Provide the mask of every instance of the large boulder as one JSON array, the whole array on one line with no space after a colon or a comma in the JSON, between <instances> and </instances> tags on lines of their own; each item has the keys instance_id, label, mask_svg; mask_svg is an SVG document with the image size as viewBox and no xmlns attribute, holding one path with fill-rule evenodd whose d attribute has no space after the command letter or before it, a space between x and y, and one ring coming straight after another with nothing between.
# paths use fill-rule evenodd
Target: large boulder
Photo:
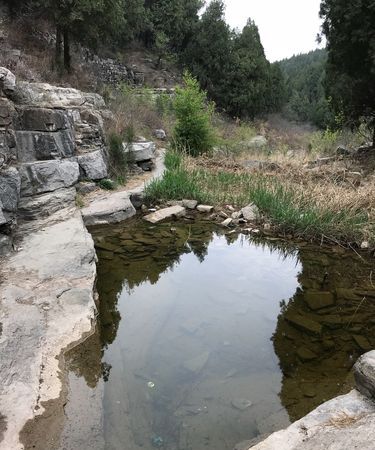
<instances>
[{"instance_id":1,"label":"large boulder","mask_svg":"<svg viewBox=\"0 0 375 450\"><path fill-rule=\"evenodd\" d=\"M20 195L21 180L19 172L14 168L9 168L0 172L0 200L2 203L2 209L9 212L16 212Z\"/></svg>"},{"instance_id":2,"label":"large boulder","mask_svg":"<svg viewBox=\"0 0 375 450\"><path fill-rule=\"evenodd\" d=\"M10 95L15 91L16 85L16 78L14 74L9 70L3 67L0 67L0 90L2 90L3 91L5 95Z\"/></svg>"},{"instance_id":3,"label":"large boulder","mask_svg":"<svg viewBox=\"0 0 375 450\"><path fill-rule=\"evenodd\" d=\"M131 161L136 163L153 159L155 156L156 146L154 142L138 142L136 143L132 143L130 144L124 143L123 146L125 152L128 156Z\"/></svg>"},{"instance_id":4,"label":"large boulder","mask_svg":"<svg viewBox=\"0 0 375 450\"><path fill-rule=\"evenodd\" d=\"M73 126L67 111L52 109L42 108L26 107L18 111L18 119L16 125L16 129L20 130L31 131L54 132L54 131L65 130Z\"/></svg>"},{"instance_id":5,"label":"large boulder","mask_svg":"<svg viewBox=\"0 0 375 450\"><path fill-rule=\"evenodd\" d=\"M73 134L71 130L62 130L58 132L23 131L16 131L17 148L18 158L19 162L31 162L37 160L48 160L58 158L65 158L72 157L75 152L75 143Z\"/></svg>"},{"instance_id":6,"label":"large boulder","mask_svg":"<svg viewBox=\"0 0 375 450\"><path fill-rule=\"evenodd\" d=\"M23 164L20 169L21 179L21 196L25 197L53 191L62 188L67 188L77 183L79 176L79 166L77 162L62 160L57 160L55 161L46 161Z\"/></svg>"},{"instance_id":7,"label":"large boulder","mask_svg":"<svg viewBox=\"0 0 375 450\"><path fill-rule=\"evenodd\" d=\"M99 180L107 177L108 175L107 165L105 161L104 155L102 150L98 150L93 152L84 154L77 157L78 162L80 169L81 175L81 179Z\"/></svg>"}]
</instances>

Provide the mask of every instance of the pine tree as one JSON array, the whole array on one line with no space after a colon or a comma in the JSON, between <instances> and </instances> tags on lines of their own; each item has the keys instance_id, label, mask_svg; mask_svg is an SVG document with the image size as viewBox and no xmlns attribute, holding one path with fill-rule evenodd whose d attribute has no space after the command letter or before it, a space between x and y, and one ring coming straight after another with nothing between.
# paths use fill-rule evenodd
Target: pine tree
<instances>
[{"instance_id":1,"label":"pine tree","mask_svg":"<svg viewBox=\"0 0 375 450\"><path fill-rule=\"evenodd\" d=\"M373 130L373 145L375 146L375 25L375 2L371 0L356 0L348 3L347 0L322 0L320 15L324 19L323 32L327 39L328 56L326 85L328 94L332 99L332 103L335 109L345 117L350 125L357 126L363 118Z\"/></svg>"}]
</instances>

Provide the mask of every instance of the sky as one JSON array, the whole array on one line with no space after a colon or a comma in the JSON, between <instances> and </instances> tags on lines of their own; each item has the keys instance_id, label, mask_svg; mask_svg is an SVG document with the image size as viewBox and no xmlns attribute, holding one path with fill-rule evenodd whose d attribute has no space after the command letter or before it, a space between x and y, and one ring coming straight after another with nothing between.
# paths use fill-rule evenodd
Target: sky
<instances>
[{"instance_id":1,"label":"sky","mask_svg":"<svg viewBox=\"0 0 375 450\"><path fill-rule=\"evenodd\" d=\"M232 28L237 28L242 29L249 17L254 20L259 29L260 34L267 58L272 62L292 56L299 53L305 53L318 47L316 37L320 30L321 21L319 17L320 0L225 0L226 6L226 19Z\"/></svg>"}]
</instances>

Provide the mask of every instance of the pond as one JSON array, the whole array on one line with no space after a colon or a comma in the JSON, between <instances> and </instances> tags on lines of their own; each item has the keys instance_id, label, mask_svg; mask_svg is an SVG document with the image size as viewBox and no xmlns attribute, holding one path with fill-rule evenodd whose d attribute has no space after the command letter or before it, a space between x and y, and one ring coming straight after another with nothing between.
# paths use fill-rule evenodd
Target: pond
<instances>
[{"instance_id":1,"label":"pond","mask_svg":"<svg viewBox=\"0 0 375 450\"><path fill-rule=\"evenodd\" d=\"M353 383L350 369L360 354L375 347L375 289L372 278L373 262L339 248L314 247L309 245L295 246L271 239L258 240L237 232L224 231L206 223L170 223L153 226L137 220L120 226L93 230L99 260L98 267L99 318L96 333L67 355L70 390L62 448L125 450L160 448L170 450L231 450L240 442L280 429L306 414L322 402L351 389Z\"/></svg>"}]
</instances>

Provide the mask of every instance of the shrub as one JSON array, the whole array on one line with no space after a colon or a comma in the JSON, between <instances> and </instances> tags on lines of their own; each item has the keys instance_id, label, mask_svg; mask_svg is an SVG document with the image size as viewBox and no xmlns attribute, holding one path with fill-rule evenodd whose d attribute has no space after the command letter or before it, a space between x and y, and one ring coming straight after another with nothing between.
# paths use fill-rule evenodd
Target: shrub
<instances>
[{"instance_id":1,"label":"shrub","mask_svg":"<svg viewBox=\"0 0 375 450\"><path fill-rule=\"evenodd\" d=\"M174 130L174 147L179 150L184 150L192 156L196 156L209 151L214 147L214 136L212 124L213 104L207 102L207 96L205 92L200 89L198 81L187 72L184 73L184 87L176 89L176 94L174 102L174 107L176 118L176 124Z\"/></svg>"},{"instance_id":2,"label":"shrub","mask_svg":"<svg viewBox=\"0 0 375 450\"><path fill-rule=\"evenodd\" d=\"M101 189L108 190L113 190L116 188L116 184L113 180L109 179L102 179L104 180L100 180L98 184Z\"/></svg>"}]
</instances>

